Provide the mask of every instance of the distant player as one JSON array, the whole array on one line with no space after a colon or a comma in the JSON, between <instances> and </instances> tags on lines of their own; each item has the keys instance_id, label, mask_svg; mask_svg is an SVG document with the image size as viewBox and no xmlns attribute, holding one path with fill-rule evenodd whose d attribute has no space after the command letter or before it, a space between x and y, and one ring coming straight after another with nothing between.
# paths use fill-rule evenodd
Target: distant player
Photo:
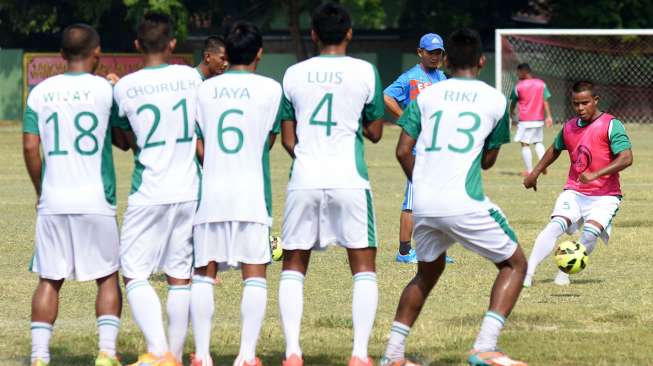
<instances>
[{"instance_id":1,"label":"distant player","mask_svg":"<svg viewBox=\"0 0 653 366\"><path fill-rule=\"evenodd\" d=\"M382 99L382 88L378 71L368 62L347 56L346 51L352 36L351 21L348 13L341 5L328 3L319 6L313 13L311 37L320 49L320 55L292 66L286 71L283 81L284 105L282 112L282 137L284 147L294 160L286 197L282 234L283 250L283 269L279 286L279 304L286 342L285 366L303 365L302 353L299 343L303 304L303 284L312 249L321 249L332 243L346 248L353 277L353 316L354 344L349 366L371 365L367 350L377 308L378 292L375 268L376 240L376 222L367 168L364 157L363 136L376 143L382 135L384 107Z\"/></svg>"},{"instance_id":2,"label":"distant player","mask_svg":"<svg viewBox=\"0 0 653 366\"><path fill-rule=\"evenodd\" d=\"M255 354L259 334L265 313L267 294L266 268L271 259L269 236L271 221L271 189L269 163L269 151L279 130L278 114L282 95L281 85L272 79L254 74L262 54L262 35L252 23L240 22L234 25L225 40L230 68L222 77L206 80L199 89L196 121L201 135L203 170L203 179L200 203L194 222L194 243L195 273L192 286L191 314L196 348L193 366L212 366L209 350L214 305L213 286L218 267L240 266L244 284L241 305L242 328L240 350L233 366L262 366Z\"/></svg>"},{"instance_id":3,"label":"distant player","mask_svg":"<svg viewBox=\"0 0 653 366\"><path fill-rule=\"evenodd\" d=\"M510 115L512 116L516 107L518 106L519 118L517 129L514 140L521 143L522 149L521 151L526 169L524 176L528 175L532 170L532 154L530 148L530 144L534 144L536 153L539 160L543 157L545 150L543 143L543 126L552 127L552 117L548 101L551 95L544 81L532 76L530 66L526 63L522 63L517 66L518 81L510 96Z\"/></svg>"},{"instance_id":4,"label":"distant player","mask_svg":"<svg viewBox=\"0 0 653 366\"><path fill-rule=\"evenodd\" d=\"M217 75L224 73L227 68L228 64L226 56L224 40L222 36L210 36L205 39L202 54L202 61L195 67L203 81Z\"/></svg>"},{"instance_id":5,"label":"distant player","mask_svg":"<svg viewBox=\"0 0 653 366\"><path fill-rule=\"evenodd\" d=\"M572 234L583 225L580 241L586 248L588 255L592 253L600 236L607 245L611 230L611 224L622 200L619 176L619 172L630 166L633 160L630 141L623 125L616 117L598 109L599 96L595 93L593 83L586 81L579 81L572 86L571 101L577 116L567 121L551 146L529 176L524 179L524 187L536 189L538 176L558 158L563 150L568 150L571 164L564 190L559 196L552 213L550 222L538 236L529 259L528 271L524 283L524 287L530 287L537 267L554 249L557 240L563 233ZM571 281L566 273L560 271L553 282L558 285L568 285Z\"/></svg>"},{"instance_id":6,"label":"distant player","mask_svg":"<svg viewBox=\"0 0 653 366\"><path fill-rule=\"evenodd\" d=\"M526 364L510 359L497 349L497 338L519 296L526 269L526 260L514 234L501 210L484 195L480 169L491 169L497 158L501 145L510 142L506 98L492 87L476 79L485 62L482 52L480 37L476 31L465 29L454 32L447 41L448 52L444 61L453 78L425 89L408 107L398 122L403 129L396 151L399 162L414 187L414 232L419 271L402 292L388 343L381 365L412 365L404 356L406 339L430 292L445 269L445 254L447 249L456 242L486 258L497 266L499 273L492 288L489 310L484 316L481 328L468 359L470 365L505 365L518 366ZM415 147L417 155L411 153Z\"/></svg>"},{"instance_id":7,"label":"distant player","mask_svg":"<svg viewBox=\"0 0 653 366\"><path fill-rule=\"evenodd\" d=\"M387 109L395 118L399 118L409 103L417 97L422 90L431 85L447 79L444 72L439 69L444 53L444 42L438 34L428 33L421 37L417 51L420 62L402 74L389 86L384 91L384 101ZM399 249L395 260L400 263L418 263L415 252L411 246L413 223L412 217L413 197L413 190L411 182L407 180L400 219L399 244Z\"/></svg>"},{"instance_id":8,"label":"distant player","mask_svg":"<svg viewBox=\"0 0 653 366\"><path fill-rule=\"evenodd\" d=\"M182 65L168 65L167 61L176 45L169 16L149 12L143 18L138 28L135 46L144 56L144 68L122 78L115 86L114 96L121 117L127 117L129 121L127 128L132 130L137 142L131 192L122 228L120 257L121 269L126 285L127 298L135 321L145 336L148 353L141 356L135 365L176 365L181 363L184 341L188 327L191 295L190 284L193 257L192 226L199 193L200 169L195 160L196 142L194 127L197 89L202 81L194 68ZM165 335L159 298L147 279L160 268L166 274L168 285L167 309L168 317L168 340Z\"/></svg>"},{"instance_id":9,"label":"distant player","mask_svg":"<svg viewBox=\"0 0 653 366\"><path fill-rule=\"evenodd\" d=\"M112 105L112 87L104 78L92 75L99 63L100 51L100 38L94 29L84 24L74 24L65 29L62 36L61 53L67 64L67 72L47 79L37 85L29 94L23 124L23 148L26 166L37 194L36 243L30 270L39 274L39 281L32 300L32 344L31 363L35 366L48 365L50 360L49 343L58 311L59 292L66 278L80 281L97 280L96 312L99 337L99 352L95 366L120 366L116 356L116 338L119 330L122 301L118 283L119 251L119 239L116 218L115 178L111 144L112 138L110 118Z\"/></svg>"}]
</instances>

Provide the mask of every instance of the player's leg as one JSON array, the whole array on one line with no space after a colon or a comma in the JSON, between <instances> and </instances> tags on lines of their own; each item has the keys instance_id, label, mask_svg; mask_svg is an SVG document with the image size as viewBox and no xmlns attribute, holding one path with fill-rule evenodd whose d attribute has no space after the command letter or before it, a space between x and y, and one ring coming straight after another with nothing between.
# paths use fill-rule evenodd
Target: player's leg
<instances>
[{"instance_id":1,"label":"player's leg","mask_svg":"<svg viewBox=\"0 0 653 366\"><path fill-rule=\"evenodd\" d=\"M139 358L139 362L147 365L155 362L169 351L168 343L166 338L162 316L162 306L159 298L149 281L150 275L158 268L164 251L162 247L166 244L167 240L165 233L169 205L158 205L154 206L129 206L126 211L122 227L121 236L120 258L121 270L125 284L127 300L130 306L132 317L146 339L148 354L143 355Z\"/></svg>"},{"instance_id":2,"label":"player's leg","mask_svg":"<svg viewBox=\"0 0 653 366\"><path fill-rule=\"evenodd\" d=\"M30 266L31 271L39 274L39 281L33 295L31 309L31 330L32 342L31 363L38 366L47 365L50 361L49 344L59 307L59 292L65 278L70 277L74 274L74 259L72 243L72 234L69 228L67 215L38 215L36 221L35 251Z\"/></svg>"},{"instance_id":3,"label":"player's leg","mask_svg":"<svg viewBox=\"0 0 653 366\"><path fill-rule=\"evenodd\" d=\"M526 287L530 287L538 265L552 252L559 237L573 229L573 225L580 219L581 214L575 194L569 191L564 191L559 195L554 206L550 221L540 233L537 237L528 261L528 268L526 277L523 284Z\"/></svg>"},{"instance_id":4,"label":"player's leg","mask_svg":"<svg viewBox=\"0 0 653 366\"><path fill-rule=\"evenodd\" d=\"M184 345L190 322L191 287L190 283L193 264L193 220L197 205L197 201L191 201L171 205L169 213L170 220L167 228L168 236L167 245L163 259L163 269L167 276L168 292L166 307L168 319L168 338L169 350L177 361L182 362Z\"/></svg>"},{"instance_id":5,"label":"player's leg","mask_svg":"<svg viewBox=\"0 0 653 366\"><path fill-rule=\"evenodd\" d=\"M538 158L538 161L541 160L545 153L546 149L543 143L544 127L534 127L533 130L532 142L534 146L534 149ZM547 174L546 168L543 172L543 174Z\"/></svg>"},{"instance_id":6,"label":"player's leg","mask_svg":"<svg viewBox=\"0 0 653 366\"><path fill-rule=\"evenodd\" d=\"M280 313L285 337L286 345L284 365L289 366L303 365L302 354L299 342L303 307L303 288L304 280L309 264L311 250L319 241L320 209L324 194L322 190L288 190L286 197L282 230L283 254L282 271L279 286L279 301Z\"/></svg>"},{"instance_id":7,"label":"player's leg","mask_svg":"<svg viewBox=\"0 0 653 366\"><path fill-rule=\"evenodd\" d=\"M261 361L256 357L256 347L265 314L267 298L266 264L250 264L242 263L242 276L244 284L241 302L241 319L242 325L239 354L233 366L258 366L262 365Z\"/></svg>"},{"instance_id":8,"label":"player's leg","mask_svg":"<svg viewBox=\"0 0 653 366\"><path fill-rule=\"evenodd\" d=\"M39 278L38 284L33 295L31 309L31 334L32 340L31 363L35 365L42 366L37 362L43 362L46 366L50 361L49 344L53 329L54 323L57 317L59 304L59 292L64 280L52 280L44 278Z\"/></svg>"},{"instance_id":9,"label":"player's leg","mask_svg":"<svg viewBox=\"0 0 653 366\"><path fill-rule=\"evenodd\" d=\"M378 302L378 287L375 267L376 247L368 247L370 248L352 249L347 250L350 267L353 278L352 316L354 336L353 342L352 359L349 365L371 365L368 355L368 343L374 323Z\"/></svg>"},{"instance_id":10,"label":"player's leg","mask_svg":"<svg viewBox=\"0 0 653 366\"><path fill-rule=\"evenodd\" d=\"M425 302L428 297L430 292L437 282L445 268L445 253L442 253L436 260L428 262L419 261L416 274L411 281L407 284L402 293L399 302L384 355L381 362L381 366L399 366L405 364L405 346L407 338L413 325L417 319Z\"/></svg>"},{"instance_id":11,"label":"player's leg","mask_svg":"<svg viewBox=\"0 0 653 366\"><path fill-rule=\"evenodd\" d=\"M116 357L116 342L120 327L120 319L122 307L122 296L119 284L118 271L107 276L97 279L96 282L98 289L96 299L96 312L99 340L98 344L99 354L96 360L96 366L118 366L119 363Z\"/></svg>"},{"instance_id":12,"label":"player's leg","mask_svg":"<svg viewBox=\"0 0 653 366\"><path fill-rule=\"evenodd\" d=\"M399 249L395 260L400 263L415 263L417 262L414 251L411 246L413 225L412 214L413 192L413 187L410 181L407 181L405 189L404 200L402 204L402 209L400 217L399 238Z\"/></svg>"},{"instance_id":13,"label":"player's leg","mask_svg":"<svg viewBox=\"0 0 653 366\"><path fill-rule=\"evenodd\" d=\"M522 158L524 162L526 171L524 172L529 174L533 170L532 153L530 147L531 146L527 143L521 142L521 152Z\"/></svg>"},{"instance_id":14,"label":"player's leg","mask_svg":"<svg viewBox=\"0 0 653 366\"><path fill-rule=\"evenodd\" d=\"M190 364L193 366L212 366L212 360L210 354L210 338L215 305L214 300L214 288L217 271L217 263L211 260L207 265L200 267L196 267L194 273L192 280L191 293L191 307L190 311L195 345L195 351L193 359Z\"/></svg>"}]
</instances>

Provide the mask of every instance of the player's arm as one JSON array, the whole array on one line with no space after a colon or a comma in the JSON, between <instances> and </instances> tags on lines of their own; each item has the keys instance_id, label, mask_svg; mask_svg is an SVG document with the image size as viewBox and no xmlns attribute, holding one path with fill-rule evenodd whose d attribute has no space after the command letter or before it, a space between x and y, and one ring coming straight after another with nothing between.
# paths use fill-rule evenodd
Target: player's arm
<instances>
[{"instance_id":1,"label":"player's arm","mask_svg":"<svg viewBox=\"0 0 653 366\"><path fill-rule=\"evenodd\" d=\"M42 162L40 151L40 136L26 131L23 135L23 153L24 159L28 173L34 187L37 197L40 197L41 191L41 184Z\"/></svg>"},{"instance_id":2,"label":"player's arm","mask_svg":"<svg viewBox=\"0 0 653 366\"><path fill-rule=\"evenodd\" d=\"M523 184L526 189L532 188L536 191L537 180L540 175L546 169L557 160L561 153L564 148L564 146L557 145L557 137L555 143L547 149L547 150L543 156L533 170L528 176L523 179ZM562 130L559 135L561 139L562 134Z\"/></svg>"},{"instance_id":3,"label":"player's arm","mask_svg":"<svg viewBox=\"0 0 653 366\"><path fill-rule=\"evenodd\" d=\"M283 120L281 124L282 144L284 148L293 160L295 158L294 149L296 145L297 141L296 130L296 122L292 120Z\"/></svg>"},{"instance_id":4,"label":"player's arm","mask_svg":"<svg viewBox=\"0 0 653 366\"><path fill-rule=\"evenodd\" d=\"M516 86L512 91L509 100L510 104L509 109L509 115L510 117L514 116L514 112L517 105L518 99L517 93L516 90ZM516 125L518 121L517 122L514 118L512 122L514 124L512 125Z\"/></svg>"},{"instance_id":5,"label":"player's arm","mask_svg":"<svg viewBox=\"0 0 653 366\"><path fill-rule=\"evenodd\" d=\"M416 143L416 139L404 130L401 134L396 148L396 157L398 161L408 180L412 181L412 177L415 161L415 157L412 152L414 147Z\"/></svg>"},{"instance_id":6,"label":"player's arm","mask_svg":"<svg viewBox=\"0 0 653 366\"><path fill-rule=\"evenodd\" d=\"M551 96L550 91L549 91L547 86L545 84L543 92L544 108L546 117L545 118L545 125L546 127L550 127L553 125L553 121L549 103L548 100Z\"/></svg>"},{"instance_id":7,"label":"player's arm","mask_svg":"<svg viewBox=\"0 0 653 366\"><path fill-rule=\"evenodd\" d=\"M111 132L112 144L121 150L126 151L132 148L130 144L129 139L125 131L120 128L112 127Z\"/></svg>"},{"instance_id":8,"label":"player's arm","mask_svg":"<svg viewBox=\"0 0 653 366\"><path fill-rule=\"evenodd\" d=\"M204 145L203 134L200 127L198 123L196 121L195 128L195 133L197 137L196 144L196 156L201 166L202 165L203 167L204 149Z\"/></svg>"},{"instance_id":9,"label":"player's arm","mask_svg":"<svg viewBox=\"0 0 653 366\"><path fill-rule=\"evenodd\" d=\"M609 139L610 149L615 158L610 164L594 172L584 172L578 179L583 183L588 183L602 176L615 174L631 166L633 162L632 145L623 125L619 120L614 119L611 122Z\"/></svg>"},{"instance_id":10,"label":"player's arm","mask_svg":"<svg viewBox=\"0 0 653 366\"><path fill-rule=\"evenodd\" d=\"M412 181L412 175L415 162L415 156L412 154L418 137L421 132L421 111L417 100L413 100L408 106L397 123L403 130L400 136L396 149L396 157L408 179L408 180Z\"/></svg>"},{"instance_id":11,"label":"player's arm","mask_svg":"<svg viewBox=\"0 0 653 366\"><path fill-rule=\"evenodd\" d=\"M392 97L386 94L385 93L383 97L384 99L384 103L386 108L391 115L396 119L400 118L403 112L398 102Z\"/></svg>"},{"instance_id":12,"label":"player's arm","mask_svg":"<svg viewBox=\"0 0 653 366\"><path fill-rule=\"evenodd\" d=\"M114 102L111 108L110 118L111 136L112 144L121 150L126 151L130 149L136 152L136 140L128 120L126 116L119 116L118 107Z\"/></svg>"}]
</instances>

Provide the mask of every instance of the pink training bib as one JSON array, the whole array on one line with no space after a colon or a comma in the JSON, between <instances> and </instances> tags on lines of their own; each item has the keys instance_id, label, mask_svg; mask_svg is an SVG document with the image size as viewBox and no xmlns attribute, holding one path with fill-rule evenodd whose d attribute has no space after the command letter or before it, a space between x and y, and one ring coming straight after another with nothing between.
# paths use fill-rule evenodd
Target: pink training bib
<instances>
[{"instance_id":1,"label":"pink training bib","mask_svg":"<svg viewBox=\"0 0 653 366\"><path fill-rule=\"evenodd\" d=\"M594 172L608 165L615 159L611 151L609 136L610 122L616 117L604 112L600 117L591 123L582 127L578 125L581 118L573 118L567 121L563 128L563 135L564 143L569 153L571 165L569 170L568 179L564 188L572 190L590 196L608 196L621 195L620 184L618 173L601 177L587 184L580 183L579 178L583 172Z\"/></svg>"},{"instance_id":2,"label":"pink training bib","mask_svg":"<svg viewBox=\"0 0 653 366\"><path fill-rule=\"evenodd\" d=\"M544 121L544 92L545 84L542 80L534 78L520 80L515 86L518 99L519 121Z\"/></svg>"}]
</instances>

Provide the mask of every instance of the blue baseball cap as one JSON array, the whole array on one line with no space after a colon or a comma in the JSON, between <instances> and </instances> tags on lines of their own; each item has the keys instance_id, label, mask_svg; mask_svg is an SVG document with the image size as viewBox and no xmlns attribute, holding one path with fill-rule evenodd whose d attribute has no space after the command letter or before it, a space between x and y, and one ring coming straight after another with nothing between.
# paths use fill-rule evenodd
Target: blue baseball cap
<instances>
[{"instance_id":1,"label":"blue baseball cap","mask_svg":"<svg viewBox=\"0 0 653 366\"><path fill-rule=\"evenodd\" d=\"M438 49L444 50L444 43L441 37L434 33L429 33L422 36L419 43L419 47L428 51L432 51Z\"/></svg>"}]
</instances>

